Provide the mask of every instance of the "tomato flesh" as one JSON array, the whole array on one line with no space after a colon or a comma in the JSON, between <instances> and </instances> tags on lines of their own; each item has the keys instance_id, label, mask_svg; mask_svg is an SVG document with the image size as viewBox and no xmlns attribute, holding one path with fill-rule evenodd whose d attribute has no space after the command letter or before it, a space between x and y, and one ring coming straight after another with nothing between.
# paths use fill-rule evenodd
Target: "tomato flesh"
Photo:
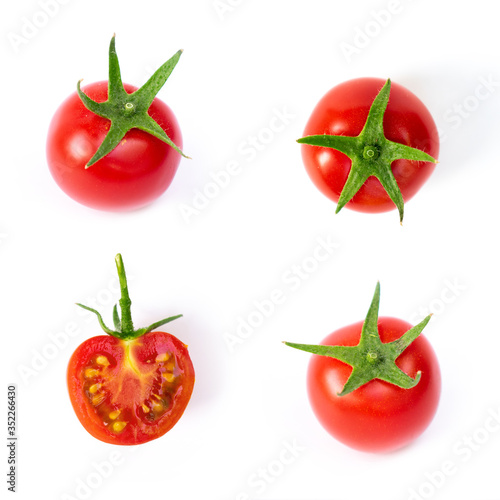
<instances>
[{"instance_id":1,"label":"tomato flesh","mask_svg":"<svg viewBox=\"0 0 500 500\"><path fill-rule=\"evenodd\" d=\"M66 194L78 202L95 209L111 211L133 210L146 206L164 193L173 180L182 156L166 143L148 133L138 129L131 129L114 150L90 167L86 168L87 163L100 146L109 129L110 121L89 111L76 92L64 101L53 116L49 129L47 141L47 159L50 172L56 182ZM182 138L180 128L173 111L163 102L155 97L148 112L178 147L182 149ZM87 85L82 90L92 99L98 102L106 102L108 95L108 81L102 81ZM130 94L138 88L124 83L125 90Z\"/></svg>"},{"instance_id":2,"label":"tomato flesh","mask_svg":"<svg viewBox=\"0 0 500 500\"><path fill-rule=\"evenodd\" d=\"M323 356L313 356L309 365L307 379L308 393L312 408L320 423L333 437L352 448L369 452L389 452L405 446L421 434L429 425L437 410L441 388L441 377L437 358L431 345L424 336L420 334L396 360L396 365L413 378L421 371L420 382L411 389L404 389L378 379L373 380L344 396L338 396L352 371L350 366L334 358ZM360 338L363 321L338 329L322 341L322 345L358 345ZM380 338L385 343L398 339L413 326L396 318L380 317L378 323Z\"/></svg>"},{"instance_id":3,"label":"tomato flesh","mask_svg":"<svg viewBox=\"0 0 500 500\"><path fill-rule=\"evenodd\" d=\"M194 384L194 369L186 346L172 335L162 332L150 332L134 340L126 341L110 336L93 337L80 345L73 354L69 364L67 378L71 402L79 420L89 433L104 442L123 445L140 444L162 436L174 426L183 413L190 399Z\"/></svg>"}]
</instances>

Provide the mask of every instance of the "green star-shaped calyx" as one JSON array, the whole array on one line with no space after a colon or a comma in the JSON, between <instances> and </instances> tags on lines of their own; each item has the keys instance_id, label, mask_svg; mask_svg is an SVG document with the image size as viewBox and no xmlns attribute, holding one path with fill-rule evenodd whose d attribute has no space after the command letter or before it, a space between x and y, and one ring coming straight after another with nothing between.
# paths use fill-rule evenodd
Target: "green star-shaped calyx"
<instances>
[{"instance_id":1,"label":"green star-shaped calyx","mask_svg":"<svg viewBox=\"0 0 500 500\"><path fill-rule=\"evenodd\" d=\"M336 214L350 201L369 177L374 176L378 179L399 211L400 223L403 219L404 209L404 201L400 190L391 168L392 161L400 159L438 163L437 160L428 154L418 149L388 140L384 135L383 120L390 93L391 81L388 79L372 103L365 125L358 136L313 135L298 139L298 143L324 147L328 147L340 151L349 157L352 163L349 175L338 200Z\"/></svg>"},{"instance_id":2,"label":"green star-shaped calyx","mask_svg":"<svg viewBox=\"0 0 500 500\"><path fill-rule=\"evenodd\" d=\"M178 148L154 119L148 114L148 110L157 94L172 72L182 53L181 49L159 68L142 87L130 94L125 91L122 81L120 69L115 47L115 36L113 35L109 48L109 62L108 99L104 102L96 102L86 95L80 88L81 79L77 85L77 91L85 107L95 114L110 120L111 124L106 136L96 152L88 162L86 168L92 165L112 151L120 142L128 131L134 128L140 129L152 135L166 143L186 158L185 154Z\"/></svg>"},{"instance_id":3,"label":"green star-shaped calyx","mask_svg":"<svg viewBox=\"0 0 500 500\"><path fill-rule=\"evenodd\" d=\"M317 355L328 356L348 364L352 367L352 371L342 390L338 395L343 396L348 394L374 379L380 379L405 389L409 389L415 386L420 380L420 371L414 380L395 364L396 360L403 352L420 334L431 318L429 314L424 320L406 332L398 339L389 343L383 343L380 338L378 327L378 315L380 299L380 283L377 284L373 298L365 320L363 324L359 343L355 346L337 346L300 344L285 342L288 346Z\"/></svg>"}]
</instances>

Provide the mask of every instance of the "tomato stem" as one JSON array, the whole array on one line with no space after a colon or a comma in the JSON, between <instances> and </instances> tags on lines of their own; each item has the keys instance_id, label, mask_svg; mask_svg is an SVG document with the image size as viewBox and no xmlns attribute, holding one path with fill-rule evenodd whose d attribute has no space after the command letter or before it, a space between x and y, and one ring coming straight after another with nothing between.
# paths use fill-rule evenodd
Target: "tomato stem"
<instances>
[{"instance_id":1,"label":"tomato stem","mask_svg":"<svg viewBox=\"0 0 500 500\"><path fill-rule=\"evenodd\" d=\"M120 285L121 297L119 301L121 312L121 327L120 329L123 334L128 335L133 334L134 330L131 314L131 300L129 296L128 287L125 270L121 254L117 254L115 259Z\"/></svg>"},{"instance_id":2,"label":"tomato stem","mask_svg":"<svg viewBox=\"0 0 500 500\"><path fill-rule=\"evenodd\" d=\"M153 323L146 328L134 329L131 312L131 306L132 302L129 295L126 274L121 254L116 254L115 261L119 279L121 295L119 300L119 304L121 313L121 319L116 304L113 309L113 321L115 330L108 328L104 322L100 313L94 309L84 305L77 303L78 306L93 313L97 316L99 323L104 332L112 336L125 340L132 340L141 336L169 322L182 317L182 315L172 316Z\"/></svg>"}]
</instances>

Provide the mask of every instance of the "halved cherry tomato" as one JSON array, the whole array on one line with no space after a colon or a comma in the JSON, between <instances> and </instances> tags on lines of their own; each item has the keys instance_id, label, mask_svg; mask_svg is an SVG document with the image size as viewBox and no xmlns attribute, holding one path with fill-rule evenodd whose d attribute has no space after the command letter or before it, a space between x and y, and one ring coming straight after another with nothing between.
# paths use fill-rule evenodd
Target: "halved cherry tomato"
<instances>
[{"instance_id":1,"label":"halved cherry tomato","mask_svg":"<svg viewBox=\"0 0 500 500\"><path fill-rule=\"evenodd\" d=\"M75 350L68 365L67 380L70 399L77 417L88 432L96 438L107 443L122 445L132 445L144 443L162 436L174 426L182 415L190 399L193 390L195 378L194 368L185 344L171 334L152 330L179 317L175 316L159 321L146 328L134 330L130 314L130 302L122 260L119 253L116 259L122 294L120 301L122 316L120 320L116 306L114 312L115 331L107 328L98 312L85 306L80 306L95 313L101 325L108 335L96 336L85 341Z\"/></svg>"}]
</instances>

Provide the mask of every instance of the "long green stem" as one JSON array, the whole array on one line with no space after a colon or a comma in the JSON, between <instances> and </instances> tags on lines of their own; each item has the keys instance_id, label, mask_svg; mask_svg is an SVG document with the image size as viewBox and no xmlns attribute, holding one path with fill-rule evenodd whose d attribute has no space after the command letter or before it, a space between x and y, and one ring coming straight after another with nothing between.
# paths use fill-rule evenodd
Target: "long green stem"
<instances>
[{"instance_id":1,"label":"long green stem","mask_svg":"<svg viewBox=\"0 0 500 500\"><path fill-rule=\"evenodd\" d=\"M97 317L99 323L104 332L112 336L125 340L132 340L141 336L163 325L183 316L177 315L169 317L153 323L145 328L134 329L131 312L131 300L129 295L126 274L121 254L116 254L115 261L119 279L121 295L119 300L119 304L121 313L121 319L116 304L113 309L113 321L115 330L108 328L104 322L100 313L94 309L81 304L76 304L84 309L94 313Z\"/></svg>"},{"instance_id":2,"label":"long green stem","mask_svg":"<svg viewBox=\"0 0 500 500\"><path fill-rule=\"evenodd\" d=\"M131 300L129 296L128 287L125 270L121 254L117 254L115 258L116 265L119 279L121 295L119 302L121 313L121 332L125 335L133 334L134 331L131 313Z\"/></svg>"}]
</instances>

